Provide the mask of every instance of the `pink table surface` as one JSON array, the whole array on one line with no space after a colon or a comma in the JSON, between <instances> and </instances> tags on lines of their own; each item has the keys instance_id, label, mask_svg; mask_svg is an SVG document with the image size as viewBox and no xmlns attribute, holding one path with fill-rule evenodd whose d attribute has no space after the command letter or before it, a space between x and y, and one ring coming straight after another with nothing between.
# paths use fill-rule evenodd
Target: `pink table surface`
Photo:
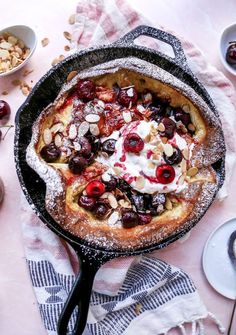
<instances>
[{"instance_id":1,"label":"pink table surface","mask_svg":"<svg viewBox=\"0 0 236 335\"><path fill-rule=\"evenodd\" d=\"M42 335L46 334L40 318L25 261L19 216L20 210L20 188L15 170L13 152L13 142L14 132L11 131L4 142L0 143L0 175L4 181L6 189L5 199L0 211L0 335ZM194 2L187 0L142 0L130 1L134 6L155 23L156 22L165 26L195 43L207 56L208 60L236 84L235 77L225 72L220 63L218 50L220 34L223 28L235 20L236 4L235 0L227 0L227 6L225 1L217 0L199 0ZM1 16L0 29L11 24L25 24L33 27L37 34L39 42L33 58L27 68L35 70L25 80L33 85L51 66L51 61L60 54L66 54L63 48L68 43L63 36L63 31L70 31L71 27L68 23L68 18L76 6L76 0L62 1L50 0L32 1L28 0L14 1L1 1ZM229 189L229 197L222 203L214 204L198 225L192 230L191 237L184 243L177 242L163 250L157 252L160 258L182 268L191 275L208 309L219 317L227 329L233 304L231 300L225 298L212 289L205 278L201 266L201 256L204 245L210 233L220 224L236 216L235 202L236 190L236 170L234 170ZM17 78L22 78L22 71L4 79L0 79L0 99L6 99L10 104L12 109L11 122L14 123L14 116L18 108L25 99L18 87L12 86L11 81ZM208 321L206 334L216 334L216 328ZM43 49L40 42L43 37L48 37L51 43ZM8 96L2 96L1 92L5 90L9 92Z\"/></svg>"}]
</instances>

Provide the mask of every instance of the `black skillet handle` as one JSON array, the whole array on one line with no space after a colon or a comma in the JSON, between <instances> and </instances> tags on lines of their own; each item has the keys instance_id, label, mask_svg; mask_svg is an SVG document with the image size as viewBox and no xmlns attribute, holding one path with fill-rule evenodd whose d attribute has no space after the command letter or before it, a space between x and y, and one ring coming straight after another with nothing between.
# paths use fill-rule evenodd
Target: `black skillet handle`
<instances>
[{"instance_id":1,"label":"black skillet handle","mask_svg":"<svg viewBox=\"0 0 236 335\"><path fill-rule=\"evenodd\" d=\"M59 319L57 329L58 335L66 335L68 332L68 327L69 321L76 307L78 307L78 310L76 314L76 320L73 332L74 335L81 335L83 332L86 325L90 299L94 278L97 271L101 264L102 263L97 263L95 259L91 260L83 255L78 255L80 270L72 289L68 297Z\"/></svg>"},{"instance_id":2,"label":"black skillet handle","mask_svg":"<svg viewBox=\"0 0 236 335\"><path fill-rule=\"evenodd\" d=\"M186 56L185 56L181 43L178 38L171 34L156 28L150 27L151 26L140 25L132 30L128 33L115 42L115 45L130 45L134 44L135 39L136 39L140 36L141 36L145 35L164 42L170 45L173 49L175 57L174 59L157 51L154 51L157 53L173 61L179 65L182 69L183 67L189 72L191 72L187 64ZM148 49L153 52L154 50Z\"/></svg>"}]
</instances>

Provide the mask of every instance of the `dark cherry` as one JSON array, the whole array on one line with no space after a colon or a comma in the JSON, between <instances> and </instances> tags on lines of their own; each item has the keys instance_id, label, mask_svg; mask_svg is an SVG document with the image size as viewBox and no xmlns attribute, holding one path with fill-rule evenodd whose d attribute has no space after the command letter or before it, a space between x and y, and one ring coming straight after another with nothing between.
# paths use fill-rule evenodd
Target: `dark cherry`
<instances>
[{"instance_id":1,"label":"dark cherry","mask_svg":"<svg viewBox=\"0 0 236 335\"><path fill-rule=\"evenodd\" d=\"M231 41L233 42L229 42L229 45L227 49L226 56L226 60L229 64L234 65L236 64L236 41Z\"/></svg>"},{"instance_id":2,"label":"dark cherry","mask_svg":"<svg viewBox=\"0 0 236 335\"><path fill-rule=\"evenodd\" d=\"M139 217L137 213L132 210L124 210L122 213L122 219L121 217L123 227L126 228L131 228L137 226L139 223Z\"/></svg>"},{"instance_id":3,"label":"dark cherry","mask_svg":"<svg viewBox=\"0 0 236 335\"><path fill-rule=\"evenodd\" d=\"M134 133L129 133L125 138L124 143L124 147L125 151L135 153L139 153L144 147L144 143L140 136L138 134Z\"/></svg>"},{"instance_id":4,"label":"dark cherry","mask_svg":"<svg viewBox=\"0 0 236 335\"><path fill-rule=\"evenodd\" d=\"M89 182L87 186L86 187L87 196L96 198L101 196L105 191L105 187L104 183L98 180L94 180L90 182Z\"/></svg>"},{"instance_id":5,"label":"dark cherry","mask_svg":"<svg viewBox=\"0 0 236 335\"><path fill-rule=\"evenodd\" d=\"M78 204L82 207L88 210L92 210L94 206L96 203L96 199L94 198L83 195L81 196L80 196L78 200Z\"/></svg>"},{"instance_id":6,"label":"dark cherry","mask_svg":"<svg viewBox=\"0 0 236 335\"><path fill-rule=\"evenodd\" d=\"M122 192L126 193L130 193L131 191L131 187L125 180L121 179L119 179L118 186L118 187Z\"/></svg>"},{"instance_id":7,"label":"dark cherry","mask_svg":"<svg viewBox=\"0 0 236 335\"><path fill-rule=\"evenodd\" d=\"M156 106L151 106L149 107L152 112L151 117L150 115L151 120L153 120L159 123L161 118L165 115L165 110L164 106L160 105Z\"/></svg>"},{"instance_id":8,"label":"dark cherry","mask_svg":"<svg viewBox=\"0 0 236 335\"><path fill-rule=\"evenodd\" d=\"M156 170L156 176L159 182L159 183L164 184L168 184L172 182L174 180L175 176L175 172L174 168L171 165L165 164L158 166Z\"/></svg>"},{"instance_id":9,"label":"dark cherry","mask_svg":"<svg viewBox=\"0 0 236 335\"><path fill-rule=\"evenodd\" d=\"M108 155L112 155L115 151L115 147L116 141L115 139L109 139L105 141L102 144L102 151L107 153Z\"/></svg>"},{"instance_id":10,"label":"dark cherry","mask_svg":"<svg viewBox=\"0 0 236 335\"><path fill-rule=\"evenodd\" d=\"M89 141L86 137L80 137L79 140L80 146L81 144L81 150L80 148L79 154L86 158L90 156L91 154L91 149L92 149L91 145Z\"/></svg>"},{"instance_id":11,"label":"dark cherry","mask_svg":"<svg viewBox=\"0 0 236 335\"><path fill-rule=\"evenodd\" d=\"M53 143L46 145L41 149L40 153L43 159L47 162L53 162L57 160L60 156L61 152L59 148Z\"/></svg>"},{"instance_id":12,"label":"dark cherry","mask_svg":"<svg viewBox=\"0 0 236 335\"><path fill-rule=\"evenodd\" d=\"M134 205L138 212L145 212L146 208L145 203L145 199L143 195L141 194L134 194L132 193L130 197L130 199L133 205Z\"/></svg>"},{"instance_id":13,"label":"dark cherry","mask_svg":"<svg viewBox=\"0 0 236 335\"><path fill-rule=\"evenodd\" d=\"M120 104L126 107L129 107L130 103L132 103L132 105L136 104L138 99L138 95L136 90L134 89L136 88L130 87L132 88L125 89L121 89L118 95L118 99L117 99Z\"/></svg>"},{"instance_id":14,"label":"dark cherry","mask_svg":"<svg viewBox=\"0 0 236 335\"><path fill-rule=\"evenodd\" d=\"M0 120L3 121L8 121L11 111L9 104L5 101L4 100L0 100Z\"/></svg>"},{"instance_id":15,"label":"dark cherry","mask_svg":"<svg viewBox=\"0 0 236 335\"><path fill-rule=\"evenodd\" d=\"M138 214L139 220L139 224L141 225L145 225L151 222L152 218L153 217L149 214Z\"/></svg>"},{"instance_id":16,"label":"dark cherry","mask_svg":"<svg viewBox=\"0 0 236 335\"><path fill-rule=\"evenodd\" d=\"M171 119L167 117L165 117L161 119L161 121L164 125L165 127L165 131L163 133L164 136L170 139L174 136L174 133L176 129L176 123Z\"/></svg>"},{"instance_id":17,"label":"dark cherry","mask_svg":"<svg viewBox=\"0 0 236 335\"><path fill-rule=\"evenodd\" d=\"M169 157L164 153L163 157L164 157L165 162L170 165L179 164L182 160L183 156L182 153L179 148L175 147L174 150L174 151L173 155Z\"/></svg>"},{"instance_id":18,"label":"dark cherry","mask_svg":"<svg viewBox=\"0 0 236 335\"><path fill-rule=\"evenodd\" d=\"M95 98L95 85L91 80L87 80L87 79L85 80L79 80L77 84L76 91L77 89L77 94L80 99L87 101L91 100Z\"/></svg>"},{"instance_id":19,"label":"dark cherry","mask_svg":"<svg viewBox=\"0 0 236 335\"><path fill-rule=\"evenodd\" d=\"M101 144L101 143L100 139L95 138L97 139L93 140L95 141L91 143L92 148L92 152L95 154L98 154L96 153L100 150Z\"/></svg>"},{"instance_id":20,"label":"dark cherry","mask_svg":"<svg viewBox=\"0 0 236 335\"><path fill-rule=\"evenodd\" d=\"M72 157L71 157L68 165L71 172L75 174L80 174L86 169L88 162L85 158L80 155L76 155Z\"/></svg>"},{"instance_id":21,"label":"dark cherry","mask_svg":"<svg viewBox=\"0 0 236 335\"><path fill-rule=\"evenodd\" d=\"M175 120L177 121L181 121L186 127L190 122L191 124L191 121L190 114L187 113L182 110L182 108L178 107L175 110Z\"/></svg>"},{"instance_id":22,"label":"dark cherry","mask_svg":"<svg viewBox=\"0 0 236 335\"><path fill-rule=\"evenodd\" d=\"M159 205L163 205L165 203L166 199L166 198L165 194L161 193L157 193L153 195L151 203L152 207L158 207Z\"/></svg>"},{"instance_id":23,"label":"dark cherry","mask_svg":"<svg viewBox=\"0 0 236 335\"><path fill-rule=\"evenodd\" d=\"M117 185L117 179L114 177L112 175L110 180L105 182L104 180L103 182L105 185L105 190L108 192L110 192L116 189Z\"/></svg>"},{"instance_id":24,"label":"dark cherry","mask_svg":"<svg viewBox=\"0 0 236 335\"><path fill-rule=\"evenodd\" d=\"M96 218L101 219L105 217L108 212L110 208L108 204L100 202L99 202L97 203L96 203L93 209L93 213Z\"/></svg>"}]
</instances>

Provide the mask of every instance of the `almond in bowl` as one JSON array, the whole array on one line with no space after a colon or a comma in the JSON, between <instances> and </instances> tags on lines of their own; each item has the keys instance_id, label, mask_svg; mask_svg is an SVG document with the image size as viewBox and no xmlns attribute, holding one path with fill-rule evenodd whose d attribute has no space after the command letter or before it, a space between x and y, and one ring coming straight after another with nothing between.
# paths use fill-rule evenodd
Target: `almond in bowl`
<instances>
[{"instance_id":1,"label":"almond in bowl","mask_svg":"<svg viewBox=\"0 0 236 335\"><path fill-rule=\"evenodd\" d=\"M24 66L28 62L32 55L36 47L37 40L34 31L29 27L22 25L17 25L6 28L0 32L0 77L8 75L13 73Z\"/></svg>"}]
</instances>

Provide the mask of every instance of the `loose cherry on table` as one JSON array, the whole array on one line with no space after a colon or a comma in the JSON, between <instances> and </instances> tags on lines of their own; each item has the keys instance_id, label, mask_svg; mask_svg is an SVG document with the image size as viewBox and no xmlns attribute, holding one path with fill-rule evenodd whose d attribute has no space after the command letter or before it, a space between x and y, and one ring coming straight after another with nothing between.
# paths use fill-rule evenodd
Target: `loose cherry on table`
<instances>
[{"instance_id":1,"label":"loose cherry on table","mask_svg":"<svg viewBox=\"0 0 236 335\"><path fill-rule=\"evenodd\" d=\"M10 116L11 110L9 105L6 101L2 100L0 100L0 120L2 124L5 124L8 120Z\"/></svg>"},{"instance_id":2,"label":"loose cherry on table","mask_svg":"<svg viewBox=\"0 0 236 335\"><path fill-rule=\"evenodd\" d=\"M175 176L175 172L174 168L171 165L165 164L158 166L156 170L156 176L158 180L161 184L168 184L172 182L174 180Z\"/></svg>"},{"instance_id":3,"label":"loose cherry on table","mask_svg":"<svg viewBox=\"0 0 236 335\"><path fill-rule=\"evenodd\" d=\"M89 182L87 186L86 187L86 192L89 197L92 197L97 198L101 196L105 191L105 185L101 181L95 180L90 182Z\"/></svg>"},{"instance_id":4,"label":"loose cherry on table","mask_svg":"<svg viewBox=\"0 0 236 335\"><path fill-rule=\"evenodd\" d=\"M144 147L144 143L143 141L139 135L134 133L130 133L125 137L124 144L124 148L126 152L139 153Z\"/></svg>"}]
</instances>

